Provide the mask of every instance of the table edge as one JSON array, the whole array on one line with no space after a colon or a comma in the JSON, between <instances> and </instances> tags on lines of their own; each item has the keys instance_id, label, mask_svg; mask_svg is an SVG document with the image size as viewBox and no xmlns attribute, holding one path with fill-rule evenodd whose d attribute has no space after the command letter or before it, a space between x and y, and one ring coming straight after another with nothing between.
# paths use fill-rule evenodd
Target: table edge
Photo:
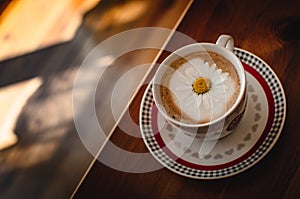
<instances>
[{"instance_id":1,"label":"table edge","mask_svg":"<svg viewBox=\"0 0 300 199\"><path fill-rule=\"evenodd\" d=\"M74 197L81 186L86 177L89 173L103 149L110 138L115 131L118 125L126 112L138 93L140 89L136 89L136 90L125 107L123 111L113 127L112 128L107 137L105 141L99 149L96 155L91 162L81 178L79 182L75 188L70 198L74 198ZM188 4L187 5L180 16L177 22L174 26L172 30L173 30L164 43L162 47L157 54L154 59L149 68L146 72L137 88L141 88L141 86L146 80L153 68L153 67L161 55L163 51L171 39L174 33L174 32L178 27L187 13L191 6L194 1L195 0L189 0Z\"/></svg>"}]
</instances>

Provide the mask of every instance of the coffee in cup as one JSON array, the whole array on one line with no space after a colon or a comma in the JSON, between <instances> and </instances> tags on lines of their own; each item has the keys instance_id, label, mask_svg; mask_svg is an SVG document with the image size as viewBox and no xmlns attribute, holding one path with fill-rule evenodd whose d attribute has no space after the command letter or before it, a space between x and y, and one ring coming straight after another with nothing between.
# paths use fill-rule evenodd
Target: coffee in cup
<instances>
[{"instance_id":1,"label":"coffee in cup","mask_svg":"<svg viewBox=\"0 0 300 199\"><path fill-rule=\"evenodd\" d=\"M214 52L204 51L187 55L172 62L169 67L164 73L160 87L162 103L165 108L168 115L173 118L179 121L192 124L205 124L222 116L230 109L236 100L240 91L240 81L236 70L233 64L223 56Z\"/></svg>"},{"instance_id":2,"label":"coffee in cup","mask_svg":"<svg viewBox=\"0 0 300 199\"><path fill-rule=\"evenodd\" d=\"M153 84L152 91L155 103L159 111L166 120L171 124L181 129L188 134L199 137L210 137L210 139L218 139L231 133L238 123L244 114L247 102L246 81L245 72L242 64L238 58L233 54L233 40L231 36L227 35L221 35L215 44L211 43L195 43L183 47L170 54L160 65L153 79Z\"/></svg>"}]
</instances>

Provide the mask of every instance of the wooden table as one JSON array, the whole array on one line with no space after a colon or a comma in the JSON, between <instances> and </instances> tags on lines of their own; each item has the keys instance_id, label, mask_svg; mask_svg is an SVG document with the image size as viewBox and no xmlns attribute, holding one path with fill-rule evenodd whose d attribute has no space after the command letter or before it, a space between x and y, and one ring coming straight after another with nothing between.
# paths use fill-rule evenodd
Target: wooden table
<instances>
[{"instance_id":1,"label":"wooden table","mask_svg":"<svg viewBox=\"0 0 300 199\"><path fill-rule=\"evenodd\" d=\"M82 63L91 51L104 40L125 30L143 27L162 27L172 29L178 25L182 15L190 4L190 0L165 1L161 0L116 0L102 1L89 11L87 6L89 2L99 2L95 0L88 1L84 0L52 1L51 6L47 6L47 11L43 13L45 5L40 1L14 1L6 0L0 2L0 31L3 35L0 49L3 51L4 46L8 47L0 56L0 106L1 114L0 120L7 124L0 127L7 136L12 131L16 133L18 141L15 145L0 151L0 188L1 198L69 198L90 164L93 158L82 143L74 124L72 102L73 87L76 74ZM148 50L147 53L139 51L127 54L110 66L97 89L97 112L104 129L108 132L115 124L110 107L110 96L118 78L138 64L147 62L151 63L157 56L158 51ZM130 96L129 90L133 90L141 80L140 75L130 79L122 93ZM146 43L155 38L136 35L134 39L127 42L126 47L133 45L138 42ZM168 35L156 35L159 40L156 44L163 46L166 42ZM75 34L66 42L63 32L71 33L71 28ZM75 30L73 25L81 21L80 26ZM52 36L58 36L54 46ZM2 132L0 132L0 141L4 141ZM33 89L40 85L37 91L33 93ZM105 57L102 61L107 62L109 57ZM121 103L117 107L122 110ZM35 34L29 34L33 29ZM3 32L10 33L6 36ZM9 59L5 55L9 55Z\"/></svg>"},{"instance_id":2,"label":"wooden table","mask_svg":"<svg viewBox=\"0 0 300 199\"><path fill-rule=\"evenodd\" d=\"M74 198L300 198L300 129L297 125L299 116L300 86L299 76L300 72L300 58L299 54L300 46L300 2L279 0L256 1L195 1L190 8L177 30L189 36L199 42L203 41L214 42L220 34L227 33L234 37L236 46L251 52L266 61L276 73L283 85L287 101L287 112L285 125L279 139L268 155L248 170L231 177L215 180L198 180L180 176L165 168L145 173L134 173L119 171L104 164L99 161L94 161L74 193ZM111 142L124 150L139 153L147 153L148 151L142 139L131 136L117 127L110 138ZM139 109L145 86L143 86L139 91L130 106L129 111L134 122L139 125ZM109 147L104 147L98 156L110 156L113 160L114 154L109 152ZM118 165L127 165L129 160L125 157L118 159ZM127 116L120 121L120 125L132 122ZM164 52L157 62L161 62L168 53ZM130 162L132 167L141 166L138 162ZM146 82L153 76L156 67L154 67ZM131 126L132 132L136 128ZM170 44L175 41L171 39Z\"/></svg>"}]
</instances>

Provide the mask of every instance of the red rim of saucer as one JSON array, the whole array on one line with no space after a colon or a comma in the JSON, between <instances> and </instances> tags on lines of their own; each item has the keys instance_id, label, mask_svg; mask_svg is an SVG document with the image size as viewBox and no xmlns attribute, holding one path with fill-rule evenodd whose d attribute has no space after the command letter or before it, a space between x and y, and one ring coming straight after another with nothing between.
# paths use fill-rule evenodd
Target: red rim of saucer
<instances>
[{"instance_id":1,"label":"red rim of saucer","mask_svg":"<svg viewBox=\"0 0 300 199\"><path fill-rule=\"evenodd\" d=\"M263 89L267 98L269 108L268 109L268 119L262 134L254 146L244 154L240 157L232 161L223 164L215 165L201 165L192 163L185 160L177 156L167 147L162 138L158 129L157 122L158 109L153 101L153 105L151 115L152 120L151 124L152 126L153 132L158 132L154 136L160 148L172 159L178 163L187 167L199 170L212 170L223 169L237 164L245 160L255 152L262 143L266 137L271 128L274 117L274 102L272 93L267 83L263 77L254 69L248 65L242 62L245 70L253 76L259 82Z\"/></svg>"}]
</instances>

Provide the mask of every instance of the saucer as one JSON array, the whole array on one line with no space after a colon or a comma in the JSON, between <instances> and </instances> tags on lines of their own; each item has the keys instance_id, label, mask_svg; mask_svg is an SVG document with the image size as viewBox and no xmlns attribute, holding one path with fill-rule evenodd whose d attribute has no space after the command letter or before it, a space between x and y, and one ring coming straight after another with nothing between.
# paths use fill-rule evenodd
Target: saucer
<instances>
[{"instance_id":1,"label":"saucer","mask_svg":"<svg viewBox=\"0 0 300 199\"><path fill-rule=\"evenodd\" d=\"M248 102L245 114L242 120L235 130L229 135L217 141L208 141L187 135L179 129L168 123L158 111L152 96L152 84L149 84L145 92L141 103L140 114L140 127L144 142L151 153L163 166L176 173L188 177L198 179L214 179L223 178L235 175L250 168L257 163L272 149L279 137L283 127L286 115L286 101L283 88L278 78L272 69L261 59L255 55L239 48L235 48L234 52L241 61L246 71L248 91Z\"/></svg>"}]
</instances>

